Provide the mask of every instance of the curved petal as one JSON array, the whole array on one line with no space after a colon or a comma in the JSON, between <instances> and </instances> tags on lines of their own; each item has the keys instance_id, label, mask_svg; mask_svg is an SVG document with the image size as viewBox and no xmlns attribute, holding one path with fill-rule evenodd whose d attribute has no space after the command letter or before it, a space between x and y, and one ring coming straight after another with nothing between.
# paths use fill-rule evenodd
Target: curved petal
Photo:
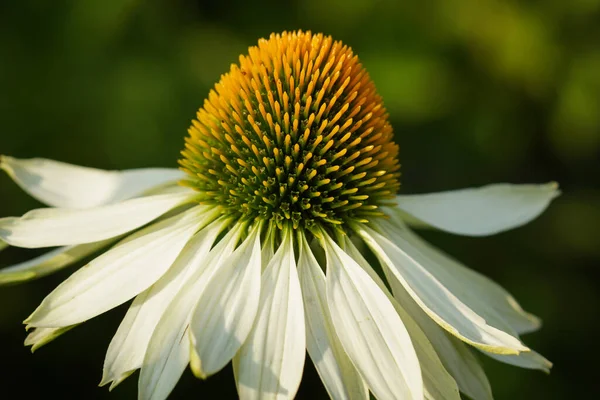
<instances>
[{"instance_id":1,"label":"curved petal","mask_svg":"<svg viewBox=\"0 0 600 400\"><path fill-rule=\"evenodd\" d=\"M487 351L503 354L517 354L522 351L530 350L516 338L488 324L485 320L466 305L449 290L425 266L433 262L403 237L403 232L399 229L393 233L398 246L384 236L365 226L357 226L353 229L362 237L378 258L385 270L391 272L391 279L397 279L411 296L427 314L445 329L466 342Z\"/></svg>"},{"instance_id":2,"label":"curved petal","mask_svg":"<svg viewBox=\"0 0 600 400\"><path fill-rule=\"evenodd\" d=\"M228 220L218 219L195 234L186 245L172 266L156 283L136 297L119 327L108 348L104 364L101 386L111 383L111 390L142 365L150 339L159 321L176 295L197 268L205 261L206 257L219 234L226 227Z\"/></svg>"},{"instance_id":3,"label":"curved petal","mask_svg":"<svg viewBox=\"0 0 600 400\"><path fill-rule=\"evenodd\" d=\"M524 311L513 297L499 285L488 278L466 267L429 244L402 225L395 226L385 220L378 226L388 235L392 235L408 242L415 249L428 258L429 262L425 266L447 288L464 303L470 308L485 319L489 324L514 336L518 333L525 333L535 331L542 325L539 318Z\"/></svg>"},{"instance_id":4,"label":"curved petal","mask_svg":"<svg viewBox=\"0 0 600 400\"><path fill-rule=\"evenodd\" d=\"M77 261L90 255L104 247L110 245L116 239L109 239L104 241L80 245L61 247L32 259L6 268L0 269L0 285L4 285L26 281L39 278L55 272L72 264Z\"/></svg>"},{"instance_id":5,"label":"curved petal","mask_svg":"<svg viewBox=\"0 0 600 400\"><path fill-rule=\"evenodd\" d=\"M219 269L211 280L209 285L200 298L193 313L189 329L192 346L190 366L193 372L197 377L204 379L220 370L231 361L250 333L257 312L260 295L261 277L261 255L260 236L262 224L257 223L250 234Z\"/></svg>"},{"instance_id":6,"label":"curved petal","mask_svg":"<svg viewBox=\"0 0 600 400\"><path fill-rule=\"evenodd\" d=\"M415 195L400 195L396 197L397 206L403 211L424 224L452 233L470 236L482 236L494 234L526 224L541 214L547 207L552 199L559 195L558 185L553 182L548 184L536 185L523 185L497 184L474 188L443 192Z\"/></svg>"},{"instance_id":7,"label":"curved petal","mask_svg":"<svg viewBox=\"0 0 600 400\"><path fill-rule=\"evenodd\" d=\"M302 292L305 315L307 346L308 353L314 364L331 399L365 400L369 398L369 392L367 386L347 355L335 331L327 303L325 275L312 252L304 234L299 234L299 252L298 271Z\"/></svg>"},{"instance_id":8,"label":"curved petal","mask_svg":"<svg viewBox=\"0 0 600 400\"><path fill-rule=\"evenodd\" d=\"M241 225L237 224L229 231L209 253L205 260L198 260L193 273L168 306L169 312L164 313L160 319L151 337L144 359L140 374L138 386L138 400L144 400L148 399L159 400L166 399L175 386L190 361L191 342L186 337L192 312L200 296L205 289L216 272L233 251L241 236Z\"/></svg>"},{"instance_id":9,"label":"curved petal","mask_svg":"<svg viewBox=\"0 0 600 400\"><path fill-rule=\"evenodd\" d=\"M407 330L387 296L372 278L323 231L323 243L327 260L326 288L329 307L336 332L346 352L366 382L374 396L381 399L423 399L423 383L419 361Z\"/></svg>"},{"instance_id":10,"label":"curved petal","mask_svg":"<svg viewBox=\"0 0 600 400\"><path fill-rule=\"evenodd\" d=\"M362 268L377 284L383 292L387 295L405 326L409 334L418 358L422 373L425 399L432 400L460 400L459 390L456 382L445 368L438 355L436 350L424 331L400 302L392 297L382 280L373 269L350 240L346 237L344 241L344 249Z\"/></svg>"},{"instance_id":11,"label":"curved petal","mask_svg":"<svg viewBox=\"0 0 600 400\"><path fill-rule=\"evenodd\" d=\"M298 389L302 375L306 353L305 338L304 315L300 285L297 274L291 232L284 230L282 243L262 275L259 309L253 329L233 361L238 392L241 399L293 399Z\"/></svg>"},{"instance_id":12,"label":"curved petal","mask_svg":"<svg viewBox=\"0 0 600 400\"><path fill-rule=\"evenodd\" d=\"M32 210L20 218L12 217L0 219L0 238L9 244L14 246L30 248L60 246L95 242L118 236L137 228L155 219L168 211L193 199L193 195L189 193L175 193L151 196L128 200L120 203L84 210L47 208Z\"/></svg>"},{"instance_id":13,"label":"curved petal","mask_svg":"<svg viewBox=\"0 0 600 400\"><path fill-rule=\"evenodd\" d=\"M423 378L425 399L432 400L459 400L461 399L456 381L453 378L446 370L426 334L402 307L397 301L393 300L392 303L400 316L408 331L415 348L421 367Z\"/></svg>"},{"instance_id":14,"label":"curved petal","mask_svg":"<svg viewBox=\"0 0 600 400\"><path fill-rule=\"evenodd\" d=\"M202 207L198 206L181 214L150 226L143 231L138 238L119 245L95 259L72 275L47 296L36 310L25 322L36 327L62 327L85 321L117 306L132 298L156 282L173 263L192 235L206 223Z\"/></svg>"},{"instance_id":15,"label":"curved petal","mask_svg":"<svg viewBox=\"0 0 600 400\"><path fill-rule=\"evenodd\" d=\"M79 209L96 207L102 205L119 202L136 196L152 188L182 179L186 174L176 169L156 168L136 169L121 171L110 171L78 166L42 158L24 159L18 159L7 156L0 156L0 166L19 186L33 197L46 204L54 207Z\"/></svg>"},{"instance_id":16,"label":"curved petal","mask_svg":"<svg viewBox=\"0 0 600 400\"><path fill-rule=\"evenodd\" d=\"M5 242L1 240L0 241L0 251L1 251L8 247L9 245Z\"/></svg>"},{"instance_id":17,"label":"curved petal","mask_svg":"<svg viewBox=\"0 0 600 400\"><path fill-rule=\"evenodd\" d=\"M397 301L419 326L431 344L443 365L456 382L460 391L474 400L489 400L493 398L490 384L482 367L477 359L467 345L445 331L432 319L426 313L410 296L399 281L390 275L389 271L384 270L388 282Z\"/></svg>"},{"instance_id":18,"label":"curved petal","mask_svg":"<svg viewBox=\"0 0 600 400\"><path fill-rule=\"evenodd\" d=\"M492 400L493 398L491 386L488 380L482 365L473 352L471 347L448 333L438 326L434 326L429 330L427 330L427 334L433 336L433 339L429 336L432 343L437 353L445 367L451 374L457 383L459 390L473 400Z\"/></svg>"}]
</instances>

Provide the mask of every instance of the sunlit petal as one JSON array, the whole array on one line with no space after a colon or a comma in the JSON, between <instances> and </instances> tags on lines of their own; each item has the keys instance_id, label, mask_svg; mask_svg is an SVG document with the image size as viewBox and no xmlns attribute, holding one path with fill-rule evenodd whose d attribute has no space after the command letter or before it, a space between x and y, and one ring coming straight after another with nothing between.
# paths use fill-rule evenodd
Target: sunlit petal
<instances>
[{"instance_id":1,"label":"sunlit petal","mask_svg":"<svg viewBox=\"0 0 600 400\"><path fill-rule=\"evenodd\" d=\"M259 309L253 329L233 361L238 392L241 399L294 399L302 376L305 358L305 338L304 315L300 285L297 274L291 232L286 231L281 244L262 275Z\"/></svg>"},{"instance_id":2,"label":"sunlit petal","mask_svg":"<svg viewBox=\"0 0 600 400\"><path fill-rule=\"evenodd\" d=\"M0 238L9 244L14 246L32 248L71 245L89 243L103 240L118 236L137 228L153 220L172 209L193 199L189 193L173 193L150 196L142 198L127 200L120 203L82 210L49 208L33 210L19 218L11 217L0 219Z\"/></svg>"},{"instance_id":3,"label":"sunlit petal","mask_svg":"<svg viewBox=\"0 0 600 400\"><path fill-rule=\"evenodd\" d=\"M400 195L396 197L396 203L401 210L420 222L442 230L461 235L478 236L490 235L521 226L536 218L546 209L550 202L560 194L557 183L552 183L537 185L525 185L495 184L482 187L416 195Z\"/></svg>"},{"instance_id":4,"label":"sunlit petal","mask_svg":"<svg viewBox=\"0 0 600 400\"><path fill-rule=\"evenodd\" d=\"M186 174L176 169L156 168L136 169L120 171L111 171L79 166L42 158L24 159L18 159L7 156L0 156L0 167L22 188L33 197L46 204L53 207L77 209L98 207L98 206L122 201L143 193L148 190L183 178Z\"/></svg>"}]
</instances>

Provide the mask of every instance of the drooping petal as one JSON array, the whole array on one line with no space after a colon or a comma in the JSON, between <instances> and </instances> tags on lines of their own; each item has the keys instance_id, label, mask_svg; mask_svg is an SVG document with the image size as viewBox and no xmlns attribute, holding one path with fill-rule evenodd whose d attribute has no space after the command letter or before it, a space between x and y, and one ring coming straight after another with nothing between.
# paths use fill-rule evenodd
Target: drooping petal
<instances>
[{"instance_id":1,"label":"drooping petal","mask_svg":"<svg viewBox=\"0 0 600 400\"><path fill-rule=\"evenodd\" d=\"M184 177L184 173L176 169L155 168L124 170L126 171L110 171L78 166L42 158L24 159L18 159L6 156L0 156L0 166L19 186L33 197L46 204L54 207L78 209L95 207L106 204L119 202L136 196L150 189L170 182L174 182Z\"/></svg>"},{"instance_id":2,"label":"drooping petal","mask_svg":"<svg viewBox=\"0 0 600 400\"><path fill-rule=\"evenodd\" d=\"M160 319L175 296L194 272L205 260L216 238L225 227L228 221L223 219L218 219L203 229L192 237L172 266L156 283L136 297L119 327L109 346L104 363L103 376L100 387L112 381L110 388L111 390L142 365L150 339Z\"/></svg>"},{"instance_id":3,"label":"drooping petal","mask_svg":"<svg viewBox=\"0 0 600 400\"><path fill-rule=\"evenodd\" d=\"M399 281L393 277L389 271L384 269L387 280L397 301L409 314L422 330L433 347L443 365L456 382L460 391L474 400L489 400L493 398L490 384L482 367L477 359L467 345L445 331L433 320L425 312L410 296Z\"/></svg>"},{"instance_id":4,"label":"drooping petal","mask_svg":"<svg viewBox=\"0 0 600 400\"><path fill-rule=\"evenodd\" d=\"M189 192L181 193L163 194L128 200L120 203L82 210L49 208L32 210L20 218L12 217L0 219L0 238L9 244L14 246L30 248L60 246L89 243L103 240L123 234L139 227L155 219L170 210L193 199Z\"/></svg>"},{"instance_id":5,"label":"drooping petal","mask_svg":"<svg viewBox=\"0 0 600 400\"><path fill-rule=\"evenodd\" d=\"M301 291L296 268L291 232L285 229L282 243L262 275L259 309L253 329L233 361L238 392L241 399L294 399L299 386L305 360L306 346L304 316Z\"/></svg>"},{"instance_id":6,"label":"drooping petal","mask_svg":"<svg viewBox=\"0 0 600 400\"><path fill-rule=\"evenodd\" d=\"M190 325L190 337L192 344L190 367L195 375L203 379L221 370L234 356L245 341L252 328L255 317L257 313L260 295L261 279L261 255L260 236L262 224L257 223L248 237L244 241L224 263L215 274L207 288L202 294L193 313Z\"/></svg>"},{"instance_id":7,"label":"drooping petal","mask_svg":"<svg viewBox=\"0 0 600 400\"><path fill-rule=\"evenodd\" d=\"M395 229L387 222L383 222L379 225L388 236L398 236L398 234L429 257L432 262L427 264L427 268L442 281L445 286L462 301L484 318L489 324L518 338L518 333L525 333L537 329L541 323L538 318L524 311L510 294L497 284L484 276L464 266L430 245L413 233L403 228L401 224ZM525 368L542 370L548 373L553 364L535 351L522 352L517 355L502 355L482 350L483 353L501 362ZM470 353L458 350L461 354Z\"/></svg>"},{"instance_id":8,"label":"drooping petal","mask_svg":"<svg viewBox=\"0 0 600 400\"><path fill-rule=\"evenodd\" d=\"M427 225L456 234L472 236L481 236L493 234L523 225L534 219L542 213L553 199L560 194L557 184L553 182L548 184L536 185L525 185L495 184L482 187L418 195L400 195L396 197L396 203L401 210Z\"/></svg>"},{"instance_id":9,"label":"drooping petal","mask_svg":"<svg viewBox=\"0 0 600 400\"><path fill-rule=\"evenodd\" d=\"M113 242L114 238L103 241L80 245L61 247L27 261L8 267L0 269L0 285L4 285L26 281L39 278L55 272L72 264L90 255Z\"/></svg>"},{"instance_id":10,"label":"drooping petal","mask_svg":"<svg viewBox=\"0 0 600 400\"><path fill-rule=\"evenodd\" d=\"M486 355L496 360L506 364L528 369L537 369L549 373L553 364L548 360L538 353L534 351L522 353L518 355L500 355L487 352L482 352Z\"/></svg>"},{"instance_id":11,"label":"drooping petal","mask_svg":"<svg viewBox=\"0 0 600 400\"><path fill-rule=\"evenodd\" d=\"M492 400L493 398L491 386L482 365L473 352L471 347L466 344L444 330L434 323L434 325L427 329L427 334L443 364L453 377L457 383L459 390L473 400Z\"/></svg>"},{"instance_id":12,"label":"drooping petal","mask_svg":"<svg viewBox=\"0 0 600 400\"><path fill-rule=\"evenodd\" d=\"M303 233L299 235L299 252L298 271L302 292L305 316L307 351L314 364L329 395L333 399L369 399L368 388L346 353L335 331L327 303L326 288L326 278L311 250Z\"/></svg>"},{"instance_id":13,"label":"drooping petal","mask_svg":"<svg viewBox=\"0 0 600 400\"><path fill-rule=\"evenodd\" d=\"M117 246L98 257L72 275L47 296L33 314L25 322L36 327L62 327L78 323L94 317L123 303L146 289L157 281L173 263L189 239L201 226L205 225L212 214L204 212L203 207L197 206L188 211L155 224L143 230L139 237Z\"/></svg>"},{"instance_id":14,"label":"drooping petal","mask_svg":"<svg viewBox=\"0 0 600 400\"><path fill-rule=\"evenodd\" d=\"M0 241L0 251L1 251L8 247L9 245L5 242L1 240Z\"/></svg>"},{"instance_id":15,"label":"drooping petal","mask_svg":"<svg viewBox=\"0 0 600 400\"><path fill-rule=\"evenodd\" d=\"M415 320L411 316L401 303L394 299L381 279L350 240L345 236L344 243L344 251L357 262L387 296L397 312L405 326L409 334L417 355L421 368L423 380L425 398L429 400L460 400L459 390L456 382L445 368L434 348L427 335Z\"/></svg>"},{"instance_id":16,"label":"drooping petal","mask_svg":"<svg viewBox=\"0 0 600 400\"><path fill-rule=\"evenodd\" d=\"M30 351L35 352L39 348L52 341L64 333L72 329L78 325L72 325L67 327L55 328L33 328L26 338L24 344L26 346L32 346Z\"/></svg>"},{"instance_id":17,"label":"drooping petal","mask_svg":"<svg viewBox=\"0 0 600 400\"><path fill-rule=\"evenodd\" d=\"M464 266L443 253L420 238L402 225L394 225L384 221L379 226L390 237L400 238L411 245L404 250L409 251L409 248L414 248L429 260L424 266L457 297L470 308L485 319L491 325L513 335L517 333L525 333L537 330L541 324L540 319L524 311L513 297L499 285L482 275Z\"/></svg>"},{"instance_id":18,"label":"drooping petal","mask_svg":"<svg viewBox=\"0 0 600 400\"><path fill-rule=\"evenodd\" d=\"M425 398L429 400L460 400L459 390L456 382L450 374L446 370L427 336L419 326L401 306L397 301L393 300L392 303L400 316L408 331L415 348L421 367L423 378Z\"/></svg>"},{"instance_id":19,"label":"drooping petal","mask_svg":"<svg viewBox=\"0 0 600 400\"><path fill-rule=\"evenodd\" d=\"M138 386L138 400L150 399L155 400L165 400L175 386L189 362L191 346L187 336L192 312L199 298L215 273L232 253L241 236L241 225L239 224L233 227L209 253L205 260L199 260L193 271L168 307L168 311L163 314L152 335L146 352L140 374Z\"/></svg>"},{"instance_id":20,"label":"drooping petal","mask_svg":"<svg viewBox=\"0 0 600 400\"><path fill-rule=\"evenodd\" d=\"M423 382L419 362L408 332L387 296L366 272L329 237L323 232L323 240L327 261L326 288L329 307L336 332L346 352L374 395L381 399L423 399Z\"/></svg>"},{"instance_id":21,"label":"drooping petal","mask_svg":"<svg viewBox=\"0 0 600 400\"><path fill-rule=\"evenodd\" d=\"M393 235L394 239L399 245L394 244L386 237L365 226L356 225L354 229L362 237L378 258L385 270L391 272L388 276L389 280L397 279L410 295L426 313L446 330L468 343L487 351L503 354L517 354L522 351L529 351L517 338L490 325L480 316L467 306L440 282L425 266L433 262L407 241L403 239L400 230Z\"/></svg>"}]
</instances>

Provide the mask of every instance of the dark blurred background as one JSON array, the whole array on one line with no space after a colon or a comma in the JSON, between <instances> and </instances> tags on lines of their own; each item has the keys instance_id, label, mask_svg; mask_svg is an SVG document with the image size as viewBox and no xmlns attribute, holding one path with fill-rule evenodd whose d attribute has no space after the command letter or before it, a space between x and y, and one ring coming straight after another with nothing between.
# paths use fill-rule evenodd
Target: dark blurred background
<instances>
[{"instance_id":1,"label":"dark blurred background","mask_svg":"<svg viewBox=\"0 0 600 400\"><path fill-rule=\"evenodd\" d=\"M549 376L484 360L496 399L543 399L600 398L597 370L600 238L600 0L502 0L351 1L347 0L245 1L41 1L25 0L0 2L0 153L21 157L45 157L83 165L114 169L154 166L174 167L190 121L211 87L247 47L274 31L301 29L330 34L353 47L374 79L391 115L401 153L403 193L420 193L502 182L517 183L559 181L563 194L542 217L524 228L487 238L465 238L430 232L426 237L470 266L495 279L515 295L526 309L544 318L542 331L525 336L525 341L556 364ZM67 399L136 399L137 373L111 393L99 387L104 353L125 311L126 305L78 327L32 355L22 344L26 335L21 323L46 295L70 273L73 269L27 284L0 288L0 385L3 398L37 398L49 395ZM203 383L187 372L171 398L235 398L235 390L230 368ZM0 178L0 216L19 215L39 205L2 174ZM325 394L312 367L307 368L298 398L325 398ZM10 248L0 254L0 267L32 257L38 253Z\"/></svg>"}]
</instances>

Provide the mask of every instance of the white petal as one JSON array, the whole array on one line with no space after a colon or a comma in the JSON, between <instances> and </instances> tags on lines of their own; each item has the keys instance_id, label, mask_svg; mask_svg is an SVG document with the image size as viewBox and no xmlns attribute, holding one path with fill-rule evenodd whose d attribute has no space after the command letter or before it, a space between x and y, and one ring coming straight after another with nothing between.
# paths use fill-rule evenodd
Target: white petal
<instances>
[{"instance_id":1,"label":"white petal","mask_svg":"<svg viewBox=\"0 0 600 400\"><path fill-rule=\"evenodd\" d=\"M485 318L493 325L493 317L485 314L492 311L502 319L502 325L496 327L504 330L507 323L510 328L509 332L524 333L532 332L540 328L542 322L538 317L523 310L514 297L499 285L490 279L468 268L446 255L406 229L405 238L431 258L435 263L431 265L435 272L449 289L474 310Z\"/></svg>"},{"instance_id":2,"label":"white petal","mask_svg":"<svg viewBox=\"0 0 600 400\"><path fill-rule=\"evenodd\" d=\"M203 379L219 371L230 361L240 348L250 332L257 312L260 294L261 278L261 255L260 236L262 224L257 222L251 233L218 270L201 296L193 314L190 325L190 338L192 343L191 360L190 365L195 375Z\"/></svg>"},{"instance_id":3,"label":"white petal","mask_svg":"<svg viewBox=\"0 0 600 400\"><path fill-rule=\"evenodd\" d=\"M0 269L0 285L15 283L25 281L42 277L55 272L72 264L77 261L90 255L113 242L115 239L109 239L104 241L72 246L67 246L55 249L38 257L32 259L6 268Z\"/></svg>"},{"instance_id":4,"label":"white petal","mask_svg":"<svg viewBox=\"0 0 600 400\"><path fill-rule=\"evenodd\" d=\"M228 233L210 252L204 260L197 260L193 273L186 279L186 283L179 291L168 307L169 311L163 314L156 327L149 342L140 373L138 387L139 393L137 398L141 400L150 399L158 400L166 399L181 376L189 362L191 346L189 341L186 337L192 312L200 296L216 272L233 251L241 235L240 225L236 225Z\"/></svg>"},{"instance_id":5,"label":"white petal","mask_svg":"<svg viewBox=\"0 0 600 400\"><path fill-rule=\"evenodd\" d=\"M305 315L307 351L314 364L329 395L333 399L369 399L368 388L344 350L335 331L327 303L326 290L326 280L325 275L314 256L303 234L299 234L299 252L298 271L302 292Z\"/></svg>"},{"instance_id":6,"label":"white petal","mask_svg":"<svg viewBox=\"0 0 600 400\"><path fill-rule=\"evenodd\" d=\"M479 362L467 345L445 331L432 319L422 309L411 297L400 283L390 275L389 271L384 270L388 281L392 289L394 296L402 306L419 326L435 350L440 360L445 368L455 380L458 386L459 390L474 400L492 400L491 387L483 369Z\"/></svg>"},{"instance_id":7,"label":"white petal","mask_svg":"<svg viewBox=\"0 0 600 400\"><path fill-rule=\"evenodd\" d=\"M365 226L356 225L355 229L373 251L386 271L392 272L387 280L397 279L411 296L427 314L445 329L468 343L485 350L503 354L517 354L521 351L529 350L516 338L488 324L485 320L462 302L424 266L434 263L427 256L423 254L409 242L403 238L403 232L398 229L394 234L394 239L398 246L393 243L384 236Z\"/></svg>"},{"instance_id":8,"label":"white petal","mask_svg":"<svg viewBox=\"0 0 600 400\"><path fill-rule=\"evenodd\" d=\"M472 348L448 333L437 325L426 331L427 334L443 364L453 377L457 383L459 390L473 400L492 400L493 398L491 387L481 363L473 353Z\"/></svg>"},{"instance_id":9,"label":"white petal","mask_svg":"<svg viewBox=\"0 0 600 400\"><path fill-rule=\"evenodd\" d=\"M421 368L423 380L425 398L429 400L460 400L459 390L455 381L445 368L432 344L426 334L415 320L411 316L401 303L394 299L385 286L381 279L359 252L352 242L346 237L344 241L345 246L344 249L369 275L378 285L387 296L405 325L415 349Z\"/></svg>"},{"instance_id":10,"label":"white petal","mask_svg":"<svg viewBox=\"0 0 600 400\"><path fill-rule=\"evenodd\" d=\"M33 210L27 213L21 218L10 217L0 219L0 239L14 246L32 248L70 245L94 242L103 240L123 234L139 227L151 221L170 210L193 199L191 195L187 193L164 194L128 200L121 203L83 210L49 208Z\"/></svg>"},{"instance_id":11,"label":"white petal","mask_svg":"<svg viewBox=\"0 0 600 400\"><path fill-rule=\"evenodd\" d=\"M500 362L519 367L529 369L537 369L549 373L552 367L552 363L535 351L523 353L517 355L500 355L486 352L482 352L486 355Z\"/></svg>"},{"instance_id":12,"label":"white petal","mask_svg":"<svg viewBox=\"0 0 600 400\"><path fill-rule=\"evenodd\" d=\"M336 332L346 352L366 382L374 396L380 399L423 399L423 383L419 362L408 332L387 296L361 267L323 232L323 240L327 261L327 299Z\"/></svg>"},{"instance_id":13,"label":"white petal","mask_svg":"<svg viewBox=\"0 0 600 400\"><path fill-rule=\"evenodd\" d=\"M47 296L26 322L36 327L60 327L82 322L120 305L154 284L167 270L173 263L182 249L194 233L214 217L213 213L203 213L203 208L198 206L181 214L145 228L138 238L117 246L95 259L72 275Z\"/></svg>"},{"instance_id":14,"label":"white petal","mask_svg":"<svg viewBox=\"0 0 600 400\"><path fill-rule=\"evenodd\" d=\"M227 221L220 218L204 228L193 237L183 249L171 268L156 283L136 297L119 327L109 346L104 363L103 376L100 387L112 381L111 390L142 365L150 339L160 319L175 296L200 264L204 262L214 242L221 231L225 228Z\"/></svg>"},{"instance_id":15,"label":"white petal","mask_svg":"<svg viewBox=\"0 0 600 400\"><path fill-rule=\"evenodd\" d=\"M511 334L518 333L525 333L537 330L541 324L540 319L524 311L513 297L499 285L488 278L466 267L432 246L410 231L399 226L395 227L389 223L385 222L379 226L389 235L400 236L430 260L425 266L441 283L470 308L481 316L494 327L506 331Z\"/></svg>"},{"instance_id":16,"label":"white petal","mask_svg":"<svg viewBox=\"0 0 600 400\"><path fill-rule=\"evenodd\" d=\"M284 230L282 243L262 275L259 310L253 329L233 361L238 391L240 399L293 399L298 389L302 375L306 352L305 341L304 315L301 292L297 274L291 232Z\"/></svg>"},{"instance_id":17,"label":"white petal","mask_svg":"<svg viewBox=\"0 0 600 400\"><path fill-rule=\"evenodd\" d=\"M460 400L459 390L456 382L450 374L446 370L427 336L419 326L401 306L396 300L392 301L406 328L409 333L417 354L422 371L425 395L425 399L436 400Z\"/></svg>"},{"instance_id":18,"label":"white petal","mask_svg":"<svg viewBox=\"0 0 600 400\"><path fill-rule=\"evenodd\" d=\"M396 197L396 203L402 211L430 226L456 234L475 236L489 235L524 225L538 216L546 209L552 199L560 194L556 182L540 185L522 185L500 184L488 185L483 187L417 195L401 195Z\"/></svg>"},{"instance_id":19,"label":"white petal","mask_svg":"<svg viewBox=\"0 0 600 400\"><path fill-rule=\"evenodd\" d=\"M78 325L72 325L67 327L55 328L35 328L29 333L24 342L25 346L32 346L31 351L34 352L39 348L52 341L59 336Z\"/></svg>"},{"instance_id":20,"label":"white petal","mask_svg":"<svg viewBox=\"0 0 600 400\"><path fill-rule=\"evenodd\" d=\"M0 156L0 168L5 170L14 181L33 197L50 206L64 208L90 208L125 200L141 194L151 188L182 179L186 174L176 169L153 168L118 171L110 171L78 166L42 158L26 159L17 159L6 156Z\"/></svg>"}]
</instances>

